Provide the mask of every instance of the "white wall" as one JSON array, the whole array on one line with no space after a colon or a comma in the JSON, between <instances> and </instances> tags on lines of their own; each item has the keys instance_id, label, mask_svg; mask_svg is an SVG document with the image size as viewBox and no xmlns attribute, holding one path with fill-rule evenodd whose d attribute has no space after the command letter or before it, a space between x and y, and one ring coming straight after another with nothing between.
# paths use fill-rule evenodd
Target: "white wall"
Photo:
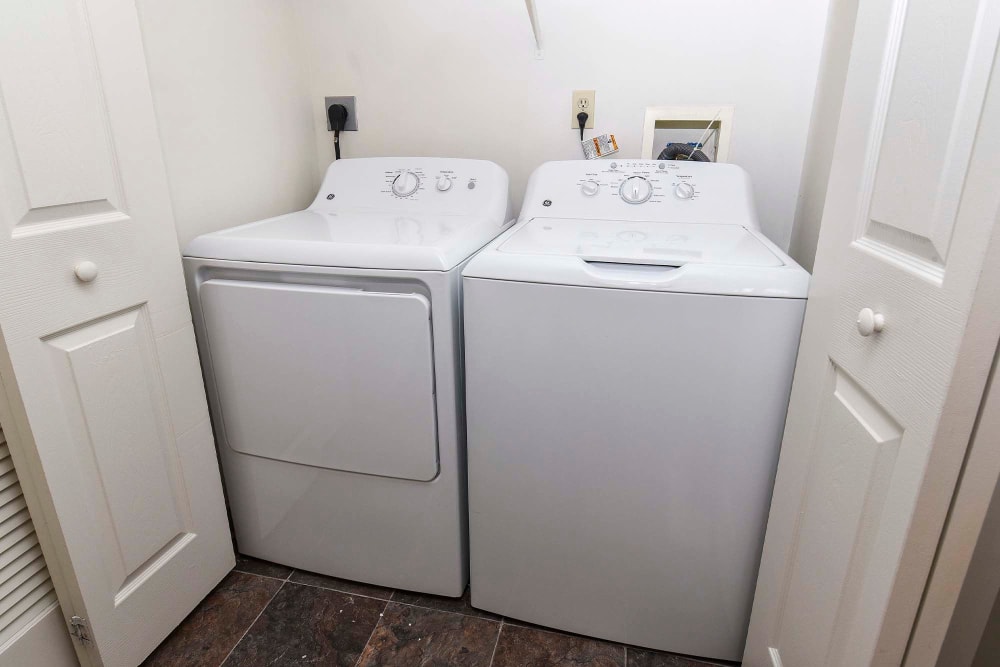
<instances>
[{"instance_id":1,"label":"white wall","mask_svg":"<svg viewBox=\"0 0 1000 667\"><path fill-rule=\"evenodd\" d=\"M316 145L303 59L289 3L276 0L137 0L142 26L146 58L169 179L179 239L182 245L198 234L305 207L313 197L319 181L316 165Z\"/></svg>"},{"instance_id":2,"label":"white wall","mask_svg":"<svg viewBox=\"0 0 1000 667\"><path fill-rule=\"evenodd\" d=\"M309 71L309 98L319 146L319 169L325 168L332 156L332 136L325 130L323 95L357 95L360 132L342 135L343 156L441 155L492 159L508 169L517 206L532 168L547 160L580 158L578 134L569 128L571 89L596 88L596 133L615 132L624 158L639 156L644 107L668 104L732 103L736 109L730 160L745 167L753 176L762 223L770 238L786 248L789 244L827 12L827 0L767 0L700 0L693 2L634 0L536 0L544 42L544 59L536 60L524 0L461 2L450 0L381 0L373 3L344 0L294 0L304 55Z\"/></svg>"},{"instance_id":3,"label":"white wall","mask_svg":"<svg viewBox=\"0 0 1000 667\"><path fill-rule=\"evenodd\" d=\"M802 175L802 181L789 254L810 271L813 266L826 194L844 91L859 0L831 0L826 35Z\"/></svg>"},{"instance_id":4,"label":"white wall","mask_svg":"<svg viewBox=\"0 0 1000 667\"><path fill-rule=\"evenodd\" d=\"M936 663L937 667L995 667L1000 664L1000 482L996 476L996 466L992 465L1000 435L1000 349L995 357L966 460L942 543L946 544L952 532L958 538L951 541L965 551L973 549ZM957 566L953 547L951 555L943 554L936 562L931 578L932 586L939 568L951 568L939 578L954 585ZM974 504L985 505L985 513L980 515L969 509ZM960 502L963 497L970 500Z\"/></svg>"},{"instance_id":5,"label":"white wall","mask_svg":"<svg viewBox=\"0 0 1000 667\"><path fill-rule=\"evenodd\" d=\"M994 491L985 518L978 534L968 530L969 538L975 544L973 553L936 663L938 667L995 667L1000 664L1000 485ZM989 390L996 391L1000 385L994 373Z\"/></svg>"}]
</instances>

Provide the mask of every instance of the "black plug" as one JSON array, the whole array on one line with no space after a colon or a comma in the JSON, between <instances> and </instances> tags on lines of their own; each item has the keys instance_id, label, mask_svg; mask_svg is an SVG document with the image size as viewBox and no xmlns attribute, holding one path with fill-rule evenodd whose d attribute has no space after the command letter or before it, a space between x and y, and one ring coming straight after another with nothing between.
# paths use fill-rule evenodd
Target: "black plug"
<instances>
[{"instance_id":1,"label":"black plug","mask_svg":"<svg viewBox=\"0 0 1000 667\"><path fill-rule=\"evenodd\" d=\"M577 118L580 132L580 138L582 142L584 138L584 131L589 115L585 112L581 112L577 114Z\"/></svg>"},{"instance_id":2,"label":"black plug","mask_svg":"<svg viewBox=\"0 0 1000 667\"><path fill-rule=\"evenodd\" d=\"M346 106L339 104L333 104L328 109L328 118L331 128L334 132L335 154L335 159L340 159L340 149L339 140L340 132L344 129L349 114Z\"/></svg>"}]
</instances>

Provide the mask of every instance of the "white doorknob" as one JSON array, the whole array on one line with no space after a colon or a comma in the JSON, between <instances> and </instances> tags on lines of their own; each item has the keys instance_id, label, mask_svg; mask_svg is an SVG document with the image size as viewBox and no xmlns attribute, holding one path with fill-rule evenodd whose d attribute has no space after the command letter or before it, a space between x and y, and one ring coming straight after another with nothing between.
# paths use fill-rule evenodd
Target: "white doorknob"
<instances>
[{"instance_id":1,"label":"white doorknob","mask_svg":"<svg viewBox=\"0 0 1000 667\"><path fill-rule=\"evenodd\" d=\"M859 313L857 321L857 327L860 335L866 337L883 330L885 323L885 318L881 313L877 313L869 308L864 308Z\"/></svg>"},{"instance_id":2,"label":"white doorknob","mask_svg":"<svg viewBox=\"0 0 1000 667\"><path fill-rule=\"evenodd\" d=\"M97 277L98 271L98 267L94 262L88 261L84 261L77 264L74 268L74 272L78 280L82 282L91 282Z\"/></svg>"}]
</instances>

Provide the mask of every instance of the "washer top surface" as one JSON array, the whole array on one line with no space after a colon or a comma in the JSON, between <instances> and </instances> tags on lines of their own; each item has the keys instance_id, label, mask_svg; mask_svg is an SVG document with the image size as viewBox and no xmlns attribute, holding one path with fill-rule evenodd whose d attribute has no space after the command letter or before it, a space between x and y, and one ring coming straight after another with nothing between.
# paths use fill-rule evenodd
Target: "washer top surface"
<instances>
[{"instance_id":1,"label":"washer top surface","mask_svg":"<svg viewBox=\"0 0 1000 667\"><path fill-rule=\"evenodd\" d=\"M756 266L779 267L785 265L781 259L743 226L733 225L637 221L633 222L546 218L533 218L521 226L496 248L499 252L535 255L554 255L575 256L593 262L680 266L690 263L704 263L734 266Z\"/></svg>"},{"instance_id":2,"label":"washer top surface","mask_svg":"<svg viewBox=\"0 0 1000 667\"><path fill-rule=\"evenodd\" d=\"M184 256L237 261L339 267L445 271L455 267L495 237L508 223L508 180L506 172L494 163L477 160L437 158L367 158L336 161L330 166L316 199L308 209L200 236L185 248Z\"/></svg>"},{"instance_id":3,"label":"washer top surface","mask_svg":"<svg viewBox=\"0 0 1000 667\"><path fill-rule=\"evenodd\" d=\"M749 178L741 167L726 164L627 160L619 161L574 161L545 163L532 174L518 224L489 245L470 262L463 272L465 277L567 285L759 297L806 298L809 274L762 234L757 218Z\"/></svg>"}]
</instances>

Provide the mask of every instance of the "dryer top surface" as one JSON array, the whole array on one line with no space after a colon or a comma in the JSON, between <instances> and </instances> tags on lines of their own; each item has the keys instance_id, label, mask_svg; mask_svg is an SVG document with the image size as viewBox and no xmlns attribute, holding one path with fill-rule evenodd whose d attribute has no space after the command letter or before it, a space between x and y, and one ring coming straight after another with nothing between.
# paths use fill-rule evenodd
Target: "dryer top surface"
<instances>
[{"instance_id":1,"label":"dryer top surface","mask_svg":"<svg viewBox=\"0 0 1000 667\"><path fill-rule=\"evenodd\" d=\"M199 236L185 248L185 256L225 260L318 266L445 271L455 267L498 235L508 225L508 179L502 168L488 161L435 158L371 158L336 161L331 165L316 198L308 209Z\"/></svg>"}]
</instances>

